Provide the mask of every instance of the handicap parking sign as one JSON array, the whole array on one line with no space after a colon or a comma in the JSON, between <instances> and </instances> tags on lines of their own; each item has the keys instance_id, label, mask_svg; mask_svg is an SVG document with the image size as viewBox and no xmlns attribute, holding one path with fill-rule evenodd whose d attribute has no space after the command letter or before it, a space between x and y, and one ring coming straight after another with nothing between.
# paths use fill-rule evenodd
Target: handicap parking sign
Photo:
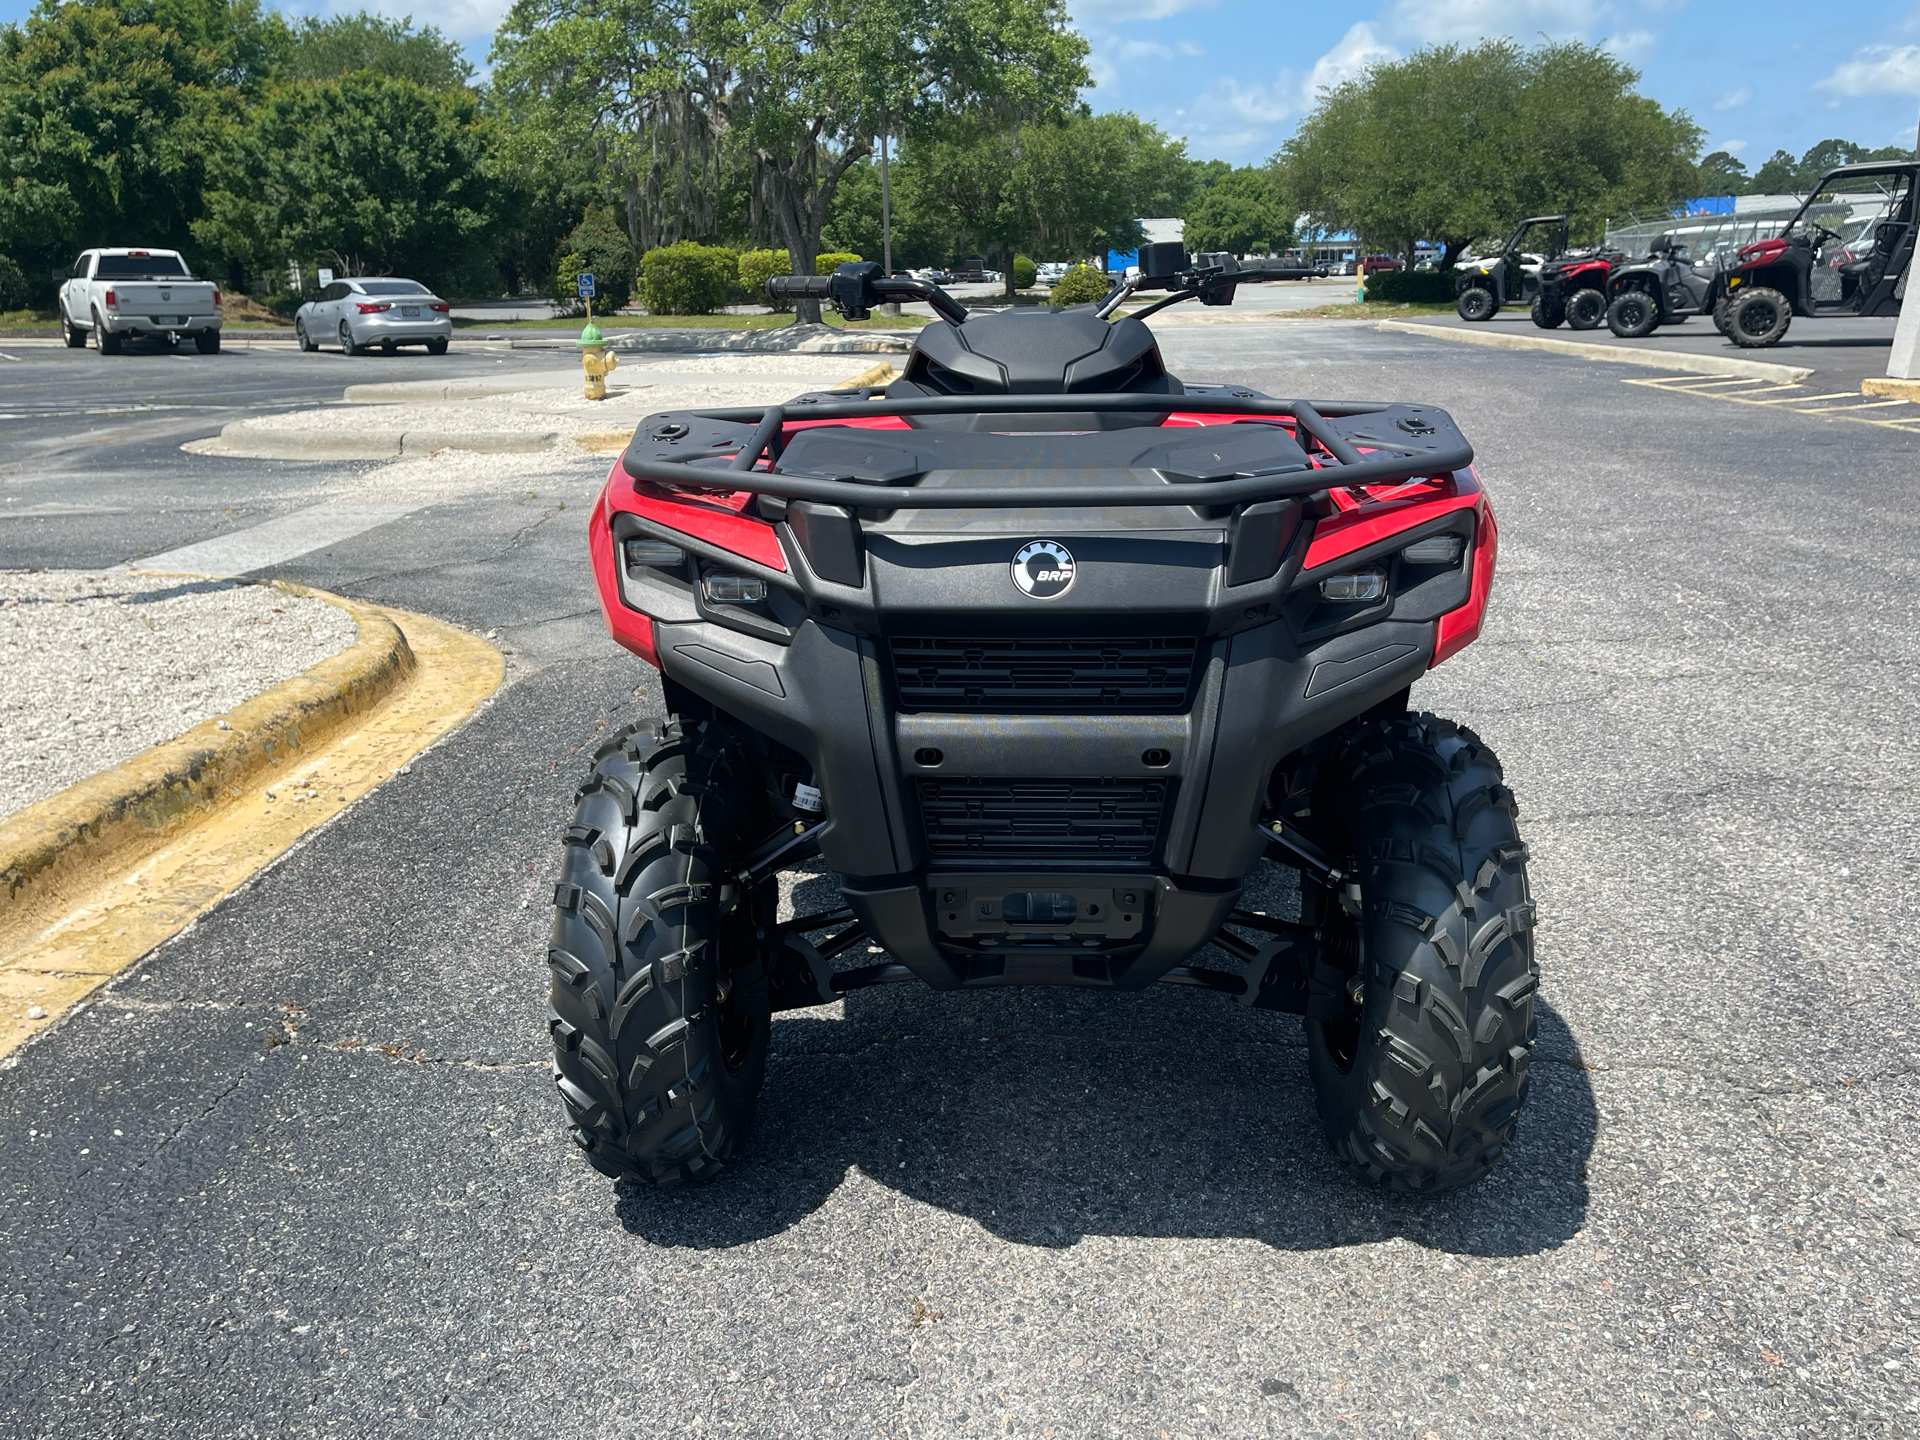
<instances>
[{"instance_id":1,"label":"handicap parking sign","mask_svg":"<svg viewBox=\"0 0 1920 1440\"><path fill-rule=\"evenodd\" d=\"M577 274L576 279L578 294L580 298L590 299L595 297L595 278L593 274L584 272Z\"/></svg>"}]
</instances>

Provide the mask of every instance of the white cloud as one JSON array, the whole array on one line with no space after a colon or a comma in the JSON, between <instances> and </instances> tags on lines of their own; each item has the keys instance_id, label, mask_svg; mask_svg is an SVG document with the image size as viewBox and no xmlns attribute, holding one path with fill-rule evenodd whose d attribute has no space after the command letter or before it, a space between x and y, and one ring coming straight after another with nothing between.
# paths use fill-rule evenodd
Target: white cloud
<instances>
[{"instance_id":1,"label":"white cloud","mask_svg":"<svg viewBox=\"0 0 1920 1440\"><path fill-rule=\"evenodd\" d=\"M1382 41L1370 23L1358 22L1352 26L1335 46L1319 58L1300 87L1299 100L1303 107L1310 108L1322 89L1331 89L1357 76L1375 62L1398 59L1398 51Z\"/></svg>"},{"instance_id":2,"label":"white cloud","mask_svg":"<svg viewBox=\"0 0 1920 1440\"><path fill-rule=\"evenodd\" d=\"M1849 61L1842 63L1829 75L1816 82L1814 88L1852 97L1886 94L1920 94L1920 45L1893 46L1879 44L1864 47Z\"/></svg>"},{"instance_id":3,"label":"white cloud","mask_svg":"<svg viewBox=\"0 0 1920 1440\"><path fill-rule=\"evenodd\" d=\"M1641 63L1651 58L1657 47L1657 37L1653 32L1642 29L1609 36L1600 42L1601 48L1621 60L1631 63Z\"/></svg>"},{"instance_id":4,"label":"white cloud","mask_svg":"<svg viewBox=\"0 0 1920 1440\"><path fill-rule=\"evenodd\" d=\"M1731 139L1714 142L1707 147L1708 153L1723 151L1730 155L1737 157L1749 147L1749 141L1742 139Z\"/></svg>"},{"instance_id":5,"label":"white cloud","mask_svg":"<svg viewBox=\"0 0 1920 1440\"><path fill-rule=\"evenodd\" d=\"M1752 91L1746 87L1730 92L1724 93L1713 103L1712 108L1717 111L1724 111L1742 107L1752 99Z\"/></svg>"}]
</instances>

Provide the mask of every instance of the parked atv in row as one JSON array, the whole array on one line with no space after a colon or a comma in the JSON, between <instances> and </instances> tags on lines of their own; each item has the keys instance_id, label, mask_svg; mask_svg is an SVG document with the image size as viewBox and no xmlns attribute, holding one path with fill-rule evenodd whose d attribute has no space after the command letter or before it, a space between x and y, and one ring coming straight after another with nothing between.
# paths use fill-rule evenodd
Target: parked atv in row
<instances>
[{"instance_id":1,"label":"parked atv in row","mask_svg":"<svg viewBox=\"0 0 1920 1440\"><path fill-rule=\"evenodd\" d=\"M1605 317L1612 332L1622 338L1642 338L1661 325L1679 323L1694 315L1713 315L1718 326L1722 318L1719 306L1725 294L1724 270L1717 263L1694 264L1685 247L1676 243L1671 235L1661 235L1652 242L1648 257L1614 266L1608 278Z\"/></svg>"},{"instance_id":2,"label":"parked atv in row","mask_svg":"<svg viewBox=\"0 0 1920 1440\"><path fill-rule=\"evenodd\" d=\"M1564 323L1576 331L1594 330L1606 319L1607 287L1612 268L1626 258L1622 252L1597 249L1553 258L1542 265L1537 276L1538 289L1532 303L1532 320L1540 328L1553 329Z\"/></svg>"},{"instance_id":3,"label":"parked atv in row","mask_svg":"<svg viewBox=\"0 0 1920 1440\"><path fill-rule=\"evenodd\" d=\"M1319 1117L1336 1156L1365 1182L1432 1192L1477 1182L1504 1152L1527 1098L1535 1032L1534 909L1514 801L1493 751L1468 729L1410 708L1410 686L1479 636L1494 572L1497 527L1468 443L1445 413L1423 403L1316 403L1174 378L1142 317L1108 318L1137 289L1215 304L1282 272L1145 245L1139 277L1117 283L1101 305L974 315L927 281L884 278L870 261L768 283L775 300L817 296L857 320L889 300L924 299L935 309L894 384L769 406L660 412L641 422L588 519L593 575L612 638L662 673L666 718L628 724L599 748L565 837L548 958L555 1079L573 1141L604 1175L656 1183L710 1178L741 1153L768 1065L772 1014L899 982L958 992L1021 984L1133 993L1161 983L1197 987L1253 1010L1301 1017ZM827 908L786 914L778 876L818 859L838 889ZM1297 907L1250 909L1242 891L1269 862L1298 875ZM808 1104L857 1108L859 1101L824 1087Z\"/></svg>"},{"instance_id":4,"label":"parked atv in row","mask_svg":"<svg viewBox=\"0 0 1920 1440\"><path fill-rule=\"evenodd\" d=\"M1725 279L1724 330L1736 345L1752 348L1779 343L1794 316L1879 316L1899 313L1916 246L1916 189L1920 187L1920 160L1846 165L1827 172L1780 237L1743 245Z\"/></svg>"}]
</instances>

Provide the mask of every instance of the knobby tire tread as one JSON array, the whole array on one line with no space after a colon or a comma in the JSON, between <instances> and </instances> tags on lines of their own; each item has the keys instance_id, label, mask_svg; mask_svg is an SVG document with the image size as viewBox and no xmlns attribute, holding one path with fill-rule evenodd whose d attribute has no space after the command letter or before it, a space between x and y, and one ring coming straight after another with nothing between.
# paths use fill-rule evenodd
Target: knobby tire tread
<instances>
[{"instance_id":1,"label":"knobby tire tread","mask_svg":"<svg viewBox=\"0 0 1920 1440\"><path fill-rule=\"evenodd\" d=\"M1499 761L1472 731L1425 713L1370 721L1350 733L1320 768L1313 812L1341 817L1360 880L1359 967L1364 986L1353 1063L1343 1071L1321 1025L1309 1018L1309 1061L1321 1117L1334 1153L1361 1179L1401 1190L1436 1191L1472 1185L1490 1170L1507 1146L1527 1098L1535 1032L1534 911L1512 793L1505 787Z\"/></svg>"},{"instance_id":2,"label":"knobby tire tread","mask_svg":"<svg viewBox=\"0 0 1920 1440\"><path fill-rule=\"evenodd\" d=\"M737 894L732 876L758 831L737 740L716 724L675 721L626 727L599 748L565 836L548 959L552 980L548 1023L554 1046L553 1074L575 1142L597 1169L612 1177L659 1184L710 1179L734 1158L752 1119L765 1066L770 1017L765 968L748 926L742 938L738 922L749 898ZM743 1058L730 1067L721 1040L719 987L724 981L748 1034Z\"/></svg>"}]
</instances>

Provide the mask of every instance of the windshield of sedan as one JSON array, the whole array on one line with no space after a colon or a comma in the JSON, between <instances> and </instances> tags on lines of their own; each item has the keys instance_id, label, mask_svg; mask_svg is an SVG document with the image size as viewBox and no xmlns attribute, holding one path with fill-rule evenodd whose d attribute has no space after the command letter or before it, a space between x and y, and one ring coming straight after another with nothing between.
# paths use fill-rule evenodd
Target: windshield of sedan
<instances>
[{"instance_id":1,"label":"windshield of sedan","mask_svg":"<svg viewBox=\"0 0 1920 1440\"><path fill-rule=\"evenodd\" d=\"M370 296L388 296L421 295L430 293L425 287L415 282L403 280L391 281L368 281L359 283L359 290Z\"/></svg>"},{"instance_id":2,"label":"windshield of sedan","mask_svg":"<svg viewBox=\"0 0 1920 1440\"><path fill-rule=\"evenodd\" d=\"M97 257L94 278L99 279L174 278L189 276L188 269L179 257L168 255L101 255Z\"/></svg>"}]
</instances>

